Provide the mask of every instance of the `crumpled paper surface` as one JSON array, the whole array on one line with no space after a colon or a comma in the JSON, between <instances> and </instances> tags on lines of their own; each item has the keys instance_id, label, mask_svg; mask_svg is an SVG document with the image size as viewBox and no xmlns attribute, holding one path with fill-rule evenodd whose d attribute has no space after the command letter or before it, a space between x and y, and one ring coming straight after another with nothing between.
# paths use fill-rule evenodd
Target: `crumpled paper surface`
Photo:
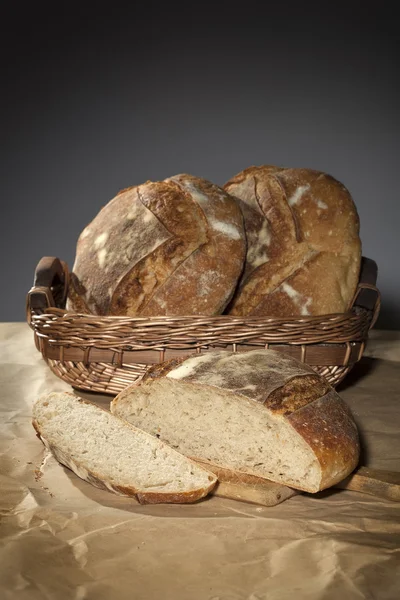
<instances>
[{"instance_id":1,"label":"crumpled paper surface","mask_svg":"<svg viewBox=\"0 0 400 600\"><path fill-rule=\"evenodd\" d=\"M347 599L400 599L400 504L345 490L328 490L315 495L298 495L275 507L266 508L214 497L193 505L167 505L145 506L93 487L56 462L37 438L31 424L31 405L40 394L54 390L72 390L69 386L52 374L33 344L33 334L25 323L0 324L0 516L0 598L5 600L86 599L238 600ZM400 333L373 332L366 355L338 389L351 408L362 435L364 466L400 471ZM111 397L75 392L107 408Z\"/></svg>"}]
</instances>

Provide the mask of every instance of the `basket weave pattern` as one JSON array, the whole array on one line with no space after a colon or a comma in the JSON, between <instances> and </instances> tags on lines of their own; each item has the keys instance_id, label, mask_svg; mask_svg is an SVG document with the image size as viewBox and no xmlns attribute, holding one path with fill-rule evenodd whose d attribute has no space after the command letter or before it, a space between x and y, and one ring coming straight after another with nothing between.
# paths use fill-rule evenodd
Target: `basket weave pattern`
<instances>
[{"instance_id":1,"label":"basket weave pattern","mask_svg":"<svg viewBox=\"0 0 400 600\"><path fill-rule=\"evenodd\" d=\"M287 353L311 366L335 387L363 355L369 330L375 322L379 312L379 293L374 284L361 281L353 302L353 307L348 313L296 318L234 317L227 315L214 317L192 316L139 318L74 314L63 309L68 286L68 272L65 264L55 259L45 258L39 263L35 277L35 284L28 294L27 305L27 319L34 332L35 343L52 371L59 377L77 389L115 395L142 376L150 365L172 358L221 349L238 352L262 348L273 348ZM358 298L367 292L375 299L367 306L357 305Z\"/></svg>"}]
</instances>

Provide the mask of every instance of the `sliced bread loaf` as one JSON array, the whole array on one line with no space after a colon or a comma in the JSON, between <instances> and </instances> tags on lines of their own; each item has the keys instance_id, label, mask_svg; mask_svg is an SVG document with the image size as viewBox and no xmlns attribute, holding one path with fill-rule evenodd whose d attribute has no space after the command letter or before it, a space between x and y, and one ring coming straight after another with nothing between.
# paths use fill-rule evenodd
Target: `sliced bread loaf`
<instances>
[{"instance_id":1,"label":"sliced bread loaf","mask_svg":"<svg viewBox=\"0 0 400 600\"><path fill-rule=\"evenodd\" d=\"M158 439L136 428L105 410L89 402L84 401L69 393L51 393L38 399L33 408L33 425L41 439L58 461L73 471L81 478L96 486L124 496L133 496L141 503L186 503L198 500L207 495L216 484L216 476L176 451Z\"/></svg>"},{"instance_id":2,"label":"sliced bread loaf","mask_svg":"<svg viewBox=\"0 0 400 600\"><path fill-rule=\"evenodd\" d=\"M359 456L359 443L357 429L348 407L328 383L308 366L278 351L262 350L237 353L223 351L212 352L182 360L173 360L151 368L141 382L125 389L110 403L112 412L166 442L187 456L206 464L220 476L225 472L228 479L240 473L261 477L309 492L315 492L333 485L344 478L356 467Z\"/></svg>"}]
</instances>

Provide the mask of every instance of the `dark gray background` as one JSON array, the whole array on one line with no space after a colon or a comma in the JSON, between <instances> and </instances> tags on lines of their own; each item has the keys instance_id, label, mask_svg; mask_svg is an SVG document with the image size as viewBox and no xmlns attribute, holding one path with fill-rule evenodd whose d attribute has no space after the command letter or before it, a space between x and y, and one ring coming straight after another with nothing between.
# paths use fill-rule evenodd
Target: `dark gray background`
<instances>
[{"instance_id":1,"label":"dark gray background","mask_svg":"<svg viewBox=\"0 0 400 600\"><path fill-rule=\"evenodd\" d=\"M24 321L25 296L32 283L35 265L43 255L59 256L72 267L76 241L81 230L121 188L187 171L222 184L241 169L254 164L272 164L320 169L333 175L349 187L360 213L363 254L376 260L379 267L378 284L384 298L379 327L400 329L398 250L399 212L398 185L399 96L396 59L397 21L388 3L349 2L343 3L282 3L281 7L248 3L214 3L210 9L189 2L182 12L169 5L131 6L128 12L114 4L103 13L68 4L68 9L54 14L39 8L11 7L2 14L1 171L1 254L3 266L0 320Z\"/></svg>"}]
</instances>

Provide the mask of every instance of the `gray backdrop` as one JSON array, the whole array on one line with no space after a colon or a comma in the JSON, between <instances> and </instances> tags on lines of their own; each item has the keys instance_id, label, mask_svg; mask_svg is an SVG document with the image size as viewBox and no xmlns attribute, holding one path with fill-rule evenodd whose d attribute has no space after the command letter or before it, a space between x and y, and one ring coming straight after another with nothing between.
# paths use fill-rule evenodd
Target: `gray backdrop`
<instances>
[{"instance_id":1,"label":"gray backdrop","mask_svg":"<svg viewBox=\"0 0 400 600\"><path fill-rule=\"evenodd\" d=\"M56 17L39 8L7 8L2 16L1 170L1 252L3 268L0 319L4 321L24 321L25 294L31 286L35 265L44 254L58 256L72 266L76 241L81 230L121 188L187 171L220 184L247 166L264 163L315 168L330 173L349 187L360 213L363 254L377 261L383 302L379 326L400 329L398 249L399 208L398 193L399 96L396 59L397 21L385 1L378 6L367 2L325 3L286 3L281 8L264 3L262 10L248 2L235 9L235 3L217 3L196 13L192 2L179 12L168 5L163 8L149 3L144 7L131 7L128 12L109 6L107 14L70 6Z\"/></svg>"}]
</instances>

